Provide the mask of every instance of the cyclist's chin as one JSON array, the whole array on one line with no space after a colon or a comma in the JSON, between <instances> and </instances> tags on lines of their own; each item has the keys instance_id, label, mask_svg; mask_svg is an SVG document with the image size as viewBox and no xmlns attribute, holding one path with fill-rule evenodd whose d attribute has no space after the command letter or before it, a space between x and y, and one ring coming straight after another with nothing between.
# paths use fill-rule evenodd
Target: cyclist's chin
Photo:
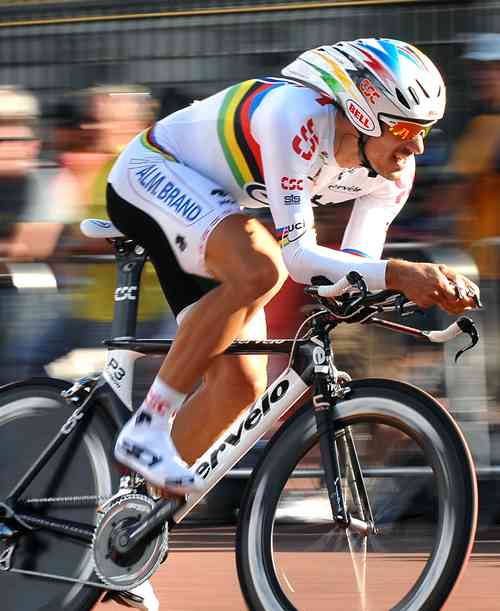
<instances>
[{"instance_id":1,"label":"cyclist's chin","mask_svg":"<svg viewBox=\"0 0 500 611\"><path fill-rule=\"evenodd\" d=\"M397 164L393 162L389 162L387 163L373 164L374 169L376 170L379 175L388 180L393 181L397 181L401 178L404 168L401 164Z\"/></svg>"},{"instance_id":2,"label":"cyclist's chin","mask_svg":"<svg viewBox=\"0 0 500 611\"><path fill-rule=\"evenodd\" d=\"M378 171L379 175L388 180L396 182L397 181L401 178L402 174L402 170L398 169L399 170L393 171L383 170L379 172Z\"/></svg>"}]
</instances>

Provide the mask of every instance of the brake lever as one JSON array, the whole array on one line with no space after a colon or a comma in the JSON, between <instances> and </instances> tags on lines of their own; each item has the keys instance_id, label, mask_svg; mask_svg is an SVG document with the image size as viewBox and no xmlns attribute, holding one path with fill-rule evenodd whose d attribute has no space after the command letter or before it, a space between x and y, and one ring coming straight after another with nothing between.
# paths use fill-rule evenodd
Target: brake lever
<instances>
[{"instance_id":1,"label":"brake lever","mask_svg":"<svg viewBox=\"0 0 500 611\"><path fill-rule=\"evenodd\" d=\"M471 338L471 344L461 349L456 353L454 361L456 363L460 357L467 351L472 348L478 343L479 339L478 333L475 324L473 320L467 317L462 317L456 321L461 331L466 334Z\"/></svg>"},{"instance_id":2,"label":"brake lever","mask_svg":"<svg viewBox=\"0 0 500 611\"><path fill-rule=\"evenodd\" d=\"M424 315L425 311L414 303L410 301L402 294L397 300L396 304L397 312L401 317L405 317L410 316L415 314L420 315Z\"/></svg>"},{"instance_id":3,"label":"brake lever","mask_svg":"<svg viewBox=\"0 0 500 611\"><path fill-rule=\"evenodd\" d=\"M347 279L353 287L354 287L359 291L360 295L349 304L345 311L345 315L349 316L368 295L368 289L366 284L363 278L359 273L355 271L350 271L346 276Z\"/></svg>"},{"instance_id":4,"label":"brake lever","mask_svg":"<svg viewBox=\"0 0 500 611\"><path fill-rule=\"evenodd\" d=\"M355 271L350 271L346 276L346 277L352 286L357 288L362 295L362 297L366 297L368 293L368 289L366 284L363 278L359 273Z\"/></svg>"}]
</instances>

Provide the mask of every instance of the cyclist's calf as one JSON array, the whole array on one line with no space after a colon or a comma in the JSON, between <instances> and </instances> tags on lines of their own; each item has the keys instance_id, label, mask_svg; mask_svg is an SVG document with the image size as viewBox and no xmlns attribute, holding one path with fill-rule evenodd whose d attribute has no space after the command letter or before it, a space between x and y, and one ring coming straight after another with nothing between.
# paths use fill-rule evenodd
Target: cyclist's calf
<instances>
[{"instance_id":1,"label":"cyclist's calf","mask_svg":"<svg viewBox=\"0 0 500 611\"><path fill-rule=\"evenodd\" d=\"M215 363L211 366L205 377L205 390L217 398L214 404L217 410L223 413L229 418L233 419L244 409L255 401L267 389L267 374L266 369L267 357L263 356L222 356L217 358Z\"/></svg>"}]
</instances>

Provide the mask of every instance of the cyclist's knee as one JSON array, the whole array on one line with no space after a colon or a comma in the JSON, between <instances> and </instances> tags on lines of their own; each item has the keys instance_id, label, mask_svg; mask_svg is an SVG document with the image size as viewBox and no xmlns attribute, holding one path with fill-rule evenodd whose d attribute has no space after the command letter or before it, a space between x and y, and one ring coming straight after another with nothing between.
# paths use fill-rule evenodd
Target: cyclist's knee
<instances>
[{"instance_id":1,"label":"cyclist's knee","mask_svg":"<svg viewBox=\"0 0 500 611\"><path fill-rule=\"evenodd\" d=\"M237 301L243 305L249 305L258 301L265 297L271 297L278 292L285 281L287 276L286 270L280 260L276 261L272 256L257 252L252 252L245 260L235 264L234 269L230 270L226 277L224 284L227 290Z\"/></svg>"}]
</instances>

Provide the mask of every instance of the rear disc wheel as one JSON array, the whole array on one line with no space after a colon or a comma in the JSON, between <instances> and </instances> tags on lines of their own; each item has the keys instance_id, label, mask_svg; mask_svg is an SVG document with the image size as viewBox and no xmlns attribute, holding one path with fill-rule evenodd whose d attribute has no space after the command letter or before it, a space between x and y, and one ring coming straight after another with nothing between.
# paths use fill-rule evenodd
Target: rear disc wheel
<instances>
[{"instance_id":1,"label":"rear disc wheel","mask_svg":"<svg viewBox=\"0 0 500 611\"><path fill-rule=\"evenodd\" d=\"M109 461L112 452L115 433L114 428L101 412L93 410L57 451L22 495L16 508L47 518L51 517L96 525L98 499L109 498L118 487L119 475L113 471ZM62 381L49 380L21 383L7 386L0 390L0 499L4 500L70 416L72 411L59 394L70 386ZM17 541L10 561L13 568L60 575L76 579L97 581L90 544L42 529L37 529L21 535ZM80 584L0 571L3 611L18 611L23 608L32 611L52 610L79 611L91 609L104 590Z\"/></svg>"}]
</instances>

